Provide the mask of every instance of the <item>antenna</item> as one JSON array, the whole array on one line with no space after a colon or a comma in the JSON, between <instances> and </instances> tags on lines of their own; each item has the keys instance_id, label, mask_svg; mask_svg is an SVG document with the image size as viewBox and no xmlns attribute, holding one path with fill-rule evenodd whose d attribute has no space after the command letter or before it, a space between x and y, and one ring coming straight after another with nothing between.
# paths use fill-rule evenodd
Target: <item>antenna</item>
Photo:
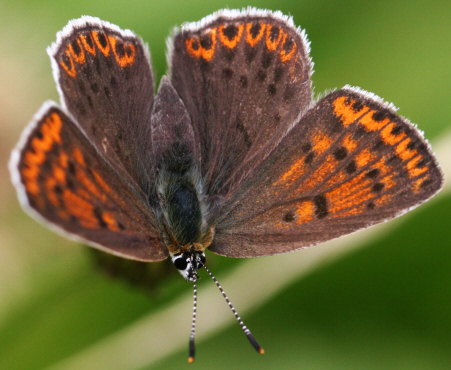
<instances>
[{"instance_id":1,"label":"antenna","mask_svg":"<svg viewBox=\"0 0 451 370\"><path fill-rule=\"evenodd\" d=\"M250 331L244 324L234 307L225 293L223 289L217 280L213 275L209 269L203 264L202 265L206 270L222 294L227 303L231 309L236 318L240 325L243 331L252 345L260 354L264 354L264 350L258 343L253 335ZM194 338L192 341L194 346Z\"/></svg>"},{"instance_id":2,"label":"antenna","mask_svg":"<svg viewBox=\"0 0 451 370\"><path fill-rule=\"evenodd\" d=\"M219 283L208 268L203 264L201 264L206 270L222 294L228 305L231 309L233 313L240 325L243 331L252 345L260 354L264 354L264 350L258 343L253 335L250 331L245 325ZM197 304L197 275L195 275L193 279L193 297L194 295L193 309L192 324L191 333L189 341L189 352L188 363L193 363L195 358L195 332L196 326Z\"/></svg>"},{"instance_id":3,"label":"antenna","mask_svg":"<svg viewBox=\"0 0 451 370\"><path fill-rule=\"evenodd\" d=\"M190 338L189 343L189 354L188 363L192 363L194 362L195 354L195 334L196 324L197 302L197 278L194 278L193 287L194 297L193 310L192 325Z\"/></svg>"}]
</instances>

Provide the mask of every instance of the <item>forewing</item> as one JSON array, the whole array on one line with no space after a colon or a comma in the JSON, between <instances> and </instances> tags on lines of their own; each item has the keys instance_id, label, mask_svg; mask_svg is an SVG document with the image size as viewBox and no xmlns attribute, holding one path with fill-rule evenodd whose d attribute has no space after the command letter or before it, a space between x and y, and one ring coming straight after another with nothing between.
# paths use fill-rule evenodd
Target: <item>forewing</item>
<instances>
[{"instance_id":1,"label":"forewing","mask_svg":"<svg viewBox=\"0 0 451 370\"><path fill-rule=\"evenodd\" d=\"M238 186L243 175L270 152L301 112L309 106L311 99L311 81L312 65L308 55L309 44L304 33L295 27L292 20L281 13L250 9L243 11L220 11L198 22L185 25L168 41L170 74L172 84L180 95L190 115L201 155L202 171L207 193L211 196L232 193Z\"/></svg>"},{"instance_id":2,"label":"forewing","mask_svg":"<svg viewBox=\"0 0 451 370\"><path fill-rule=\"evenodd\" d=\"M147 200L142 192L137 192L103 157L75 123L53 103L46 103L24 132L18 145L13 152L10 163L10 169L22 206L32 215L66 235L113 254L133 259L148 261L156 261L166 258L168 253L161 242L154 215Z\"/></svg>"},{"instance_id":3,"label":"forewing","mask_svg":"<svg viewBox=\"0 0 451 370\"><path fill-rule=\"evenodd\" d=\"M97 18L85 16L70 22L57 36L57 40L48 51L51 58L55 79L59 89L63 105L110 164L124 176L131 176L145 191L149 191L153 182L150 119L153 100L154 86L147 46L143 44L142 40L129 30L121 30L116 26Z\"/></svg>"},{"instance_id":4,"label":"forewing","mask_svg":"<svg viewBox=\"0 0 451 370\"><path fill-rule=\"evenodd\" d=\"M249 257L276 254L301 248L329 240L395 217L417 206L438 192L443 184L443 176L437 162L421 132L405 119L395 114L393 106L386 104L372 94L353 88L346 88L330 94L318 102L287 135L265 161L253 172L235 197L226 203L217 222L214 245L210 249L219 254L235 257Z\"/></svg>"}]
</instances>

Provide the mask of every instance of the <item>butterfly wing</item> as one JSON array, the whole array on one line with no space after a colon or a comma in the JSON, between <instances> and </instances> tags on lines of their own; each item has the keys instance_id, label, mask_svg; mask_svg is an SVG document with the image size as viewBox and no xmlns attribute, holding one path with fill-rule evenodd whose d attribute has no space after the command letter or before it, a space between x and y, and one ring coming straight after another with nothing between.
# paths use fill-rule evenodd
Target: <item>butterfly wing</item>
<instances>
[{"instance_id":1,"label":"butterfly wing","mask_svg":"<svg viewBox=\"0 0 451 370\"><path fill-rule=\"evenodd\" d=\"M223 10L196 23L187 24L175 32L173 38L168 41L168 60L171 82L181 97L190 115L201 158L201 169L206 192L210 197L230 195L238 187L241 177L270 152L301 112L309 106L311 99L311 81L312 65L308 55L309 44L304 33L295 27L291 19L279 13L249 9L244 11L233 11Z\"/></svg>"},{"instance_id":2,"label":"butterfly wing","mask_svg":"<svg viewBox=\"0 0 451 370\"><path fill-rule=\"evenodd\" d=\"M71 21L57 36L57 41L49 48L48 52L51 58L54 75L60 93L63 106L80 126L99 151L122 176L131 177L144 191L149 192L153 183L151 136L150 119L153 101L154 85L148 50L140 38L128 30L121 30L116 26L93 17L85 16Z\"/></svg>"},{"instance_id":3,"label":"butterfly wing","mask_svg":"<svg viewBox=\"0 0 451 370\"><path fill-rule=\"evenodd\" d=\"M156 201L153 189L151 134L150 122L154 87L148 51L142 41L130 31L124 31L115 26L92 17L85 17L71 21L57 36L57 40L48 51L51 58L54 75L62 100L63 110L52 104L46 104L27 128L12 158L11 169L23 205L34 215L77 239L111 253L130 258L147 261L160 260L167 256L167 251L162 244L153 211Z\"/></svg>"},{"instance_id":4,"label":"butterfly wing","mask_svg":"<svg viewBox=\"0 0 451 370\"><path fill-rule=\"evenodd\" d=\"M80 129L55 103L46 103L23 133L20 141L11 156L10 169L22 206L33 216L65 235L111 253L124 257L146 261L153 261L165 259L168 254L161 241L155 219L142 192L137 192L104 158Z\"/></svg>"},{"instance_id":5,"label":"butterfly wing","mask_svg":"<svg viewBox=\"0 0 451 370\"><path fill-rule=\"evenodd\" d=\"M415 207L437 193L443 185L443 176L437 162L421 132L405 119L397 115L392 107L373 95L354 88L345 88L330 94L321 100L306 113L274 150L248 177L234 197L224 204L216 229L215 240L210 249L219 254L234 257L250 257L276 254L298 249L329 240L395 217Z\"/></svg>"}]
</instances>

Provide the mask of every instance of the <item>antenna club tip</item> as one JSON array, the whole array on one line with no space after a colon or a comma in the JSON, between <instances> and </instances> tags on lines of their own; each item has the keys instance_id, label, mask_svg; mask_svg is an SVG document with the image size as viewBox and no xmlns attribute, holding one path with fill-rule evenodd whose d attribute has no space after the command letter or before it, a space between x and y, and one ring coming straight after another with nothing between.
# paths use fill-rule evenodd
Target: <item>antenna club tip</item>
<instances>
[{"instance_id":1,"label":"antenna club tip","mask_svg":"<svg viewBox=\"0 0 451 370\"><path fill-rule=\"evenodd\" d=\"M263 355L265 352L263 348L259 348L258 351L259 353Z\"/></svg>"},{"instance_id":2,"label":"antenna club tip","mask_svg":"<svg viewBox=\"0 0 451 370\"><path fill-rule=\"evenodd\" d=\"M189 362L190 364L194 362L194 357L193 356L189 356L188 360L188 364Z\"/></svg>"}]
</instances>

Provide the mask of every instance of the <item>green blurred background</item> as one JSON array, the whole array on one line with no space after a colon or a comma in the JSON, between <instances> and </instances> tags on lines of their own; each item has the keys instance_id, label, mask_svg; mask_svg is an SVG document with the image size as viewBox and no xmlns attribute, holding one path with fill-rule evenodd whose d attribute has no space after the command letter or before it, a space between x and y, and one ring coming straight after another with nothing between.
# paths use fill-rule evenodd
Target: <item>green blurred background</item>
<instances>
[{"instance_id":1,"label":"green blurred background","mask_svg":"<svg viewBox=\"0 0 451 370\"><path fill-rule=\"evenodd\" d=\"M69 20L85 14L95 16L135 31L149 44L158 79L165 73L165 39L174 25L197 20L221 8L242 8L250 5L291 14L296 24L306 29L311 45L311 55L315 64L313 81L316 93L350 84L375 93L401 108L399 112L417 124L434 144L449 137L451 126L451 1L379 1L375 2L314 0L221 1L217 0L109 1L10 1L0 0L0 369L36 369L47 368L91 350L96 344L108 348L108 338L144 318L172 307L180 296L189 295L192 288L177 275L168 277L149 294L123 281L107 278L96 269L87 250L50 232L25 215L19 207L6 166L10 152L22 130L45 99L59 100L45 49ZM186 364L187 348L161 349L169 354L140 369L178 369L190 366L197 369L451 369L451 195L444 194L394 223L395 227L378 239L368 238L364 246L318 267L306 275L292 279L288 285L267 297L264 304L256 304L242 316L266 350L265 356L256 355L235 322L197 342L197 357L194 365ZM191 306L184 307L185 325L173 328L169 319L165 338L148 338L148 342L135 344L158 350L159 346L181 336L188 342ZM209 257L218 279L225 279L244 263L253 268L253 262ZM243 281L236 286L225 286L233 302L233 292L246 292L251 282ZM92 361L92 369L109 369L105 363ZM211 285L204 273L199 290ZM285 271L276 256L272 269ZM123 363L123 369L135 368L131 363ZM266 271L254 271L255 280ZM234 301L238 310L246 302ZM302 259L303 250L294 254Z\"/></svg>"}]
</instances>

